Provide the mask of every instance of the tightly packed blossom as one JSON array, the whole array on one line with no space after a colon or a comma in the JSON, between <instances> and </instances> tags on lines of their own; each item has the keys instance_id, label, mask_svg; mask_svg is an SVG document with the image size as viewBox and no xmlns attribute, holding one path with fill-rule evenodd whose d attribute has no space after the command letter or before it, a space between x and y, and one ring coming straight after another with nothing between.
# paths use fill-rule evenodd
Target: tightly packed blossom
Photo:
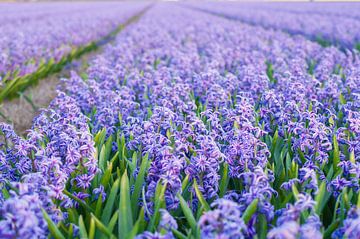
<instances>
[{"instance_id":1,"label":"tightly packed blossom","mask_svg":"<svg viewBox=\"0 0 360 239\"><path fill-rule=\"evenodd\" d=\"M241 216L241 211L238 204L234 202L229 200L223 199L219 199L211 205L216 208L211 211L207 212L200 218L199 223L201 234L203 238L245 238L247 235L247 228Z\"/></svg>"},{"instance_id":2,"label":"tightly packed blossom","mask_svg":"<svg viewBox=\"0 0 360 239\"><path fill-rule=\"evenodd\" d=\"M89 68L84 72L73 72L69 78L62 79L57 98L35 118L27 137L19 137L9 125L1 124L2 139L0 158L2 196L1 200L0 233L9 237L20 235L24 238L42 238L46 237L67 238L75 237L160 239L185 238L269 238L273 239L304 238L358 238L360 234L359 222L360 124L359 53L351 48L346 50L335 45L325 48L306 34L291 35L276 27L269 28L260 23L234 20L224 13L238 10L231 5L205 4L207 11L199 10L200 6L163 3L152 7L134 24L125 28L111 44L89 62ZM12 205L21 202L18 215L13 210ZM272 14L265 4L261 11ZM331 12L342 19L342 12ZM35 197L41 198L29 206Z\"/></svg>"},{"instance_id":3,"label":"tightly packed blossom","mask_svg":"<svg viewBox=\"0 0 360 239\"><path fill-rule=\"evenodd\" d=\"M29 132L26 138L19 137L10 126L1 123L1 132L3 139L1 154L1 188L5 193L1 195L1 209L0 235L6 238L10 237L31 238L46 238L48 231L46 224L43 218L42 209L47 211L56 223L64 216L55 201L56 199L61 200L61 204L66 208L76 206L74 201L64 194L66 187L76 195L82 193L81 191L89 188L92 180L99 170L95 153L93 138L90 133L86 117L82 114L72 98L59 91L58 97L53 100L48 109L44 109L38 117L34 119L33 128ZM104 193L94 191L94 194L100 195ZM70 182L70 186L66 185Z\"/></svg>"}]
</instances>

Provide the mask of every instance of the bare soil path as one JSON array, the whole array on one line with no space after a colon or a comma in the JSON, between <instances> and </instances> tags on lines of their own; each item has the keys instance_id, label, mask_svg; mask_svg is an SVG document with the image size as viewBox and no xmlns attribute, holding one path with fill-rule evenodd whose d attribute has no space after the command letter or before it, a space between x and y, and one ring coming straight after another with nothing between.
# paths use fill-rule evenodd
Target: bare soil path
<instances>
[{"instance_id":1,"label":"bare soil path","mask_svg":"<svg viewBox=\"0 0 360 239\"><path fill-rule=\"evenodd\" d=\"M121 30L126 27L137 21L152 5L150 5L126 21L124 24L120 25L119 31L109 36L100 44L96 50L83 55L78 59L71 62L58 73L52 74L45 78L40 80L38 84L30 86L23 92L19 93L20 97L10 100L4 100L0 106L0 122L5 122L11 124L16 132L21 135L25 135L27 130L31 127L34 117L39 114L40 108L46 108L52 100L57 94L56 90L62 78L66 78L70 76L71 71L75 71L79 73L86 71L89 62L92 58L101 53L104 46L111 43L115 39L117 34L121 34Z\"/></svg>"}]
</instances>

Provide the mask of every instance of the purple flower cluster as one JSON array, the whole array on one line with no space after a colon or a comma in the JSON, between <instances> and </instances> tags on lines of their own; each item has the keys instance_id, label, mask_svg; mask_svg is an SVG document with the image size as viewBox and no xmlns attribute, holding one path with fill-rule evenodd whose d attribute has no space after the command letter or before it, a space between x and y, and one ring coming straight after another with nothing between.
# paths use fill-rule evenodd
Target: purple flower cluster
<instances>
[{"instance_id":1,"label":"purple flower cluster","mask_svg":"<svg viewBox=\"0 0 360 239\"><path fill-rule=\"evenodd\" d=\"M199 220L199 225L201 232L201 237L204 238L240 238L238 239L246 238L248 235L247 227L242 218L241 217L242 212L240 206L236 203L232 201L224 199L219 199L212 204L213 210L205 213Z\"/></svg>"},{"instance_id":2,"label":"purple flower cluster","mask_svg":"<svg viewBox=\"0 0 360 239\"><path fill-rule=\"evenodd\" d=\"M277 227L270 230L268 234L268 238L280 239L291 238L310 238L323 238L322 234L320 230L322 224L320 220L318 215L314 213L314 207L317 202L313 201L310 195L299 194L297 200L294 205L290 204L287 204L286 208L279 210L278 212L280 215L277 220ZM299 220L301 215L305 217L303 212L310 212L310 215L308 215L303 225L299 225Z\"/></svg>"},{"instance_id":3,"label":"purple flower cluster","mask_svg":"<svg viewBox=\"0 0 360 239\"><path fill-rule=\"evenodd\" d=\"M48 185L45 179L41 173L29 173L31 174L24 175L21 183L16 182L12 183L12 188L10 191L10 198L3 202L2 201L0 213L2 219L0 222L0 238L47 238L48 227L42 215L42 209L45 209L50 215L53 221L57 222L62 219L62 213L54 204L51 199L53 196L53 191Z\"/></svg>"},{"instance_id":4,"label":"purple flower cluster","mask_svg":"<svg viewBox=\"0 0 360 239\"><path fill-rule=\"evenodd\" d=\"M38 117L34 119L33 126L26 138L18 137L9 125L1 124L1 131L3 138L1 153L1 187L4 192L8 192L8 196L1 195L1 209L0 234L4 237L39 238L46 238L48 230L41 209L45 209L55 223L60 221L63 214L59 207L54 204L52 200L59 199L64 207L77 206L63 191L67 188L76 195L90 186L92 180L99 170L95 156L95 150L93 138L89 131L88 120L80 111L71 97L59 92L58 96L53 100L48 109L44 109ZM94 194L106 197L101 188Z\"/></svg>"}]
</instances>

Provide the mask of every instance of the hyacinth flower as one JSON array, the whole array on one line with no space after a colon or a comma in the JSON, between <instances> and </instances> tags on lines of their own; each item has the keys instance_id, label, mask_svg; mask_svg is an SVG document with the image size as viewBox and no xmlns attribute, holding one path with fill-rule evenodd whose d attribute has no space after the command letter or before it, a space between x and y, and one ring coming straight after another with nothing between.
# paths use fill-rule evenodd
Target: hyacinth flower
<instances>
[{"instance_id":1,"label":"hyacinth flower","mask_svg":"<svg viewBox=\"0 0 360 239\"><path fill-rule=\"evenodd\" d=\"M12 183L12 188L8 199L1 203L1 209L0 234L1 238L46 238L48 233L48 228L42 212L45 209L51 217L53 221L58 222L63 219L61 210L55 205L51 199L54 197L54 191L48 186L46 181L41 173L30 173L23 176L20 182L16 182Z\"/></svg>"},{"instance_id":2,"label":"hyacinth flower","mask_svg":"<svg viewBox=\"0 0 360 239\"><path fill-rule=\"evenodd\" d=\"M248 230L244 221L242 217L242 212L238 204L229 200L223 199L219 199L212 204L213 210L206 212L199 220L199 225L201 233L201 238L239 238L239 239L248 237Z\"/></svg>"},{"instance_id":3,"label":"hyacinth flower","mask_svg":"<svg viewBox=\"0 0 360 239\"><path fill-rule=\"evenodd\" d=\"M176 221L169 213L169 212L164 209L160 209L161 218L158 227L157 232L153 233L146 231L139 235L134 238L139 239L174 239L175 237L173 234L172 230L174 230L178 229L178 226Z\"/></svg>"},{"instance_id":4,"label":"hyacinth flower","mask_svg":"<svg viewBox=\"0 0 360 239\"><path fill-rule=\"evenodd\" d=\"M17 136L9 126L3 124L2 133L7 136L5 149L2 153L4 166L8 165L2 175L2 182L3 192L8 192L9 196L3 194L1 203L3 221L3 235L17 233L25 238L44 237L47 233L42 211L43 208L51 217L53 221L58 222L62 214L52 200L70 200L64 193L67 183L72 184L72 189L83 190L89 188L92 180L98 171L97 160L95 156L94 144L87 123L87 119L79 110L71 98L60 92L58 96L51 104L51 110L44 110L34 121L33 127L25 139ZM17 214L18 218L14 218L14 224L10 223L15 212L10 208L13 203L23 206L24 213ZM26 231L27 227L34 227L34 236L31 231ZM13 164L5 164L7 158L13 160ZM63 205L69 206L73 203L63 203ZM33 217L26 218L28 213ZM25 230L17 232L21 227Z\"/></svg>"},{"instance_id":5,"label":"hyacinth flower","mask_svg":"<svg viewBox=\"0 0 360 239\"><path fill-rule=\"evenodd\" d=\"M322 238L322 234L320 230L322 225L320 220L318 216L315 212L314 206L316 205L316 201L312 200L311 195L299 194L297 196L298 198L294 205L290 204L287 204L286 208L282 209L278 212L280 215L277 220L277 226L269 231L267 235L268 238L275 238L279 239L284 238ZM300 226L299 223L300 218L306 222Z\"/></svg>"}]
</instances>

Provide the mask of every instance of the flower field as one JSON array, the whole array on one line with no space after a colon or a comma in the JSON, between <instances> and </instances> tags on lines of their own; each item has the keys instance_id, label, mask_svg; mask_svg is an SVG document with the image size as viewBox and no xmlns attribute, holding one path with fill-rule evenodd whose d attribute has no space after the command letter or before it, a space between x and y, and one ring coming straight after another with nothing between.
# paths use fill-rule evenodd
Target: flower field
<instances>
[{"instance_id":1,"label":"flower field","mask_svg":"<svg viewBox=\"0 0 360 239\"><path fill-rule=\"evenodd\" d=\"M59 3L59 19L51 17L54 5L46 4L39 8L28 7L31 14L21 14L17 11L0 17L2 23L0 42L12 54L1 52L9 62L0 59L1 72L6 75L28 71L30 58L34 65L51 62L68 53L59 51L63 47L82 46L90 41L99 41L119 25L122 30L103 46L103 51L92 58L84 72L74 72L59 83L57 96L48 107L39 112L26 136L19 136L9 124L0 123L0 238L81 238L192 239L209 238L219 239L264 238L275 239L360 238L360 55L358 51L360 14L353 10L360 6L348 2L341 8L336 4L319 5L303 4L187 3L93 3L88 6ZM32 31L37 24L45 24L38 36L33 39L10 36L15 23L22 27L22 20L31 22L23 31ZM142 11L142 15L130 25L124 25L125 21ZM15 39L14 46L6 45L8 37ZM76 31L68 37L62 32ZM56 30L46 27L56 24ZM68 23L62 19L66 14Z\"/></svg>"}]
</instances>

